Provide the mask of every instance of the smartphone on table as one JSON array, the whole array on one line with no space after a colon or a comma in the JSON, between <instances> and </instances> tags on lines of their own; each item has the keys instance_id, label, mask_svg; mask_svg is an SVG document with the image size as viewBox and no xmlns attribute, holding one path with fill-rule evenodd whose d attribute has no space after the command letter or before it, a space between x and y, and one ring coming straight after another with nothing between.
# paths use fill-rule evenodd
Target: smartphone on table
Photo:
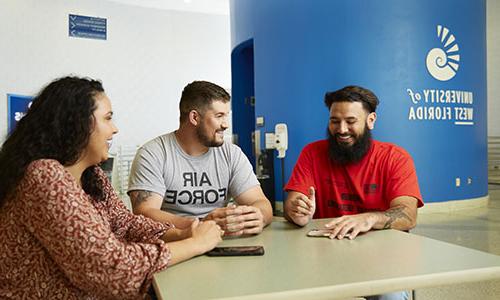
<instances>
[{"instance_id":1,"label":"smartphone on table","mask_svg":"<svg viewBox=\"0 0 500 300\"><path fill-rule=\"evenodd\" d=\"M327 229L311 229L307 234L307 236L312 237L329 237L332 231L333 230Z\"/></svg>"},{"instance_id":2,"label":"smartphone on table","mask_svg":"<svg viewBox=\"0 0 500 300\"><path fill-rule=\"evenodd\" d=\"M226 247L216 247L205 254L208 256L259 256L264 255L264 250L263 246L230 246Z\"/></svg>"}]
</instances>

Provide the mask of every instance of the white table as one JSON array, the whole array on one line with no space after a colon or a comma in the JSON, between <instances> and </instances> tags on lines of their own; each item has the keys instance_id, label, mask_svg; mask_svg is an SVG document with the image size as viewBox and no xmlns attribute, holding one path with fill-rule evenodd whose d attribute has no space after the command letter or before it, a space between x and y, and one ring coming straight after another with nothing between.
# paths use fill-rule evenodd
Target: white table
<instances>
[{"instance_id":1,"label":"white table","mask_svg":"<svg viewBox=\"0 0 500 300\"><path fill-rule=\"evenodd\" d=\"M263 245L265 249L265 256L241 257L213 257L201 256L168 268L154 276L154 286L159 298L172 300L183 299L337 299L427 287L500 278L500 256L490 254L424 237L393 230L372 231L357 237L355 240L331 240L327 238L313 238L305 236L308 230L326 223L328 219L316 220L304 228L295 227L279 217L258 236L226 240L219 246L246 245Z\"/></svg>"}]
</instances>

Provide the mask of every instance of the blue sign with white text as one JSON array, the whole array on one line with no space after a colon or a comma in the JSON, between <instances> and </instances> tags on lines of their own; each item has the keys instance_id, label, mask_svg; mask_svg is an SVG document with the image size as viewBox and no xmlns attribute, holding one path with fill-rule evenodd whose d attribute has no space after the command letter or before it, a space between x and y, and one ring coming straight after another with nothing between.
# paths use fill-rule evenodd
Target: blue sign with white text
<instances>
[{"instance_id":1,"label":"blue sign with white text","mask_svg":"<svg viewBox=\"0 0 500 300\"><path fill-rule=\"evenodd\" d=\"M33 97L29 96L25 96L12 94L7 94L8 120L8 134L10 134L17 124L26 113L31 105Z\"/></svg>"},{"instance_id":2,"label":"blue sign with white text","mask_svg":"<svg viewBox=\"0 0 500 300\"><path fill-rule=\"evenodd\" d=\"M105 40L107 39L107 19L103 18L94 17L77 15L69 14L69 36L74 37Z\"/></svg>"}]
</instances>

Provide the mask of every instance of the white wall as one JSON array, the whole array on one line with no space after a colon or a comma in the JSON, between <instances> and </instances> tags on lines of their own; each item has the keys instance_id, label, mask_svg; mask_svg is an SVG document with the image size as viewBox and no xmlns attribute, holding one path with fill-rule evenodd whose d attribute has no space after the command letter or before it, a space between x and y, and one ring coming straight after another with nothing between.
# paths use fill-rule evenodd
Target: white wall
<instances>
[{"instance_id":1,"label":"white wall","mask_svg":"<svg viewBox=\"0 0 500 300\"><path fill-rule=\"evenodd\" d=\"M488 136L500 136L500 0L487 0L487 69L488 91Z\"/></svg>"},{"instance_id":2,"label":"white wall","mask_svg":"<svg viewBox=\"0 0 500 300\"><path fill-rule=\"evenodd\" d=\"M229 16L142 8L97 0L1 0L0 6L0 101L6 103L7 93L33 95L44 85L55 78L69 74L91 77L102 80L105 89L112 102L116 123L121 132L115 137L113 149L117 150L117 145L139 145L158 135L177 128L178 124L178 103L182 89L188 83L197 79L209 80L226 88L230 88L230 49ZM68 14L74 14L107 18L107 41L68 37ZM0 106L0 142L4 141L7 129L6 104Z\"/></svg>"},{"instance_id":3,"label":"white wall","mask_svg":"<svg viewBox=\"0 0 500 300\"><path fill-rule=\"evenodd\" d=\"M0 0L0 101L6 103L6 93L33 94L52 79L71 73L101 79L114 107L117 124L121 131L116 137L115 145L138 145L159 134L176 128L178 115L177 104L183 86L194 79L206 79L230 88L230 49L229 16L160 10L118 4L113 2L94 0ZM500 136L500 29L500 0L487 0L488 124L488 134ZM108 41L68 38L68 17L69 13L108 18ZM5 104L0 104L0 143L4 141L7 125Z\"/></svg>"}]
</instances>

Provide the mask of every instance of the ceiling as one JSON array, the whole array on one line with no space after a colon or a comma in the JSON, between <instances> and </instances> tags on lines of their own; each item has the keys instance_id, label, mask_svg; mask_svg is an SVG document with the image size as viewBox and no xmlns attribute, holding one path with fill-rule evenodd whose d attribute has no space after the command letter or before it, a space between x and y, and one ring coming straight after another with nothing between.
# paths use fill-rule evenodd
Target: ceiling
<instances>
[{"instance_id":1,"label":"ceiling","mask_svg":"<svg viewBox=\"0 0 500 300\"><path fill-rule=\"evenodd\" d=\"M216 14L229 15L229 0L109 0L107 1L117 2L122 4L129 5L152 8L170 10L175 10L197 12L211 14Z\"/></svg>"}]
</instances>

